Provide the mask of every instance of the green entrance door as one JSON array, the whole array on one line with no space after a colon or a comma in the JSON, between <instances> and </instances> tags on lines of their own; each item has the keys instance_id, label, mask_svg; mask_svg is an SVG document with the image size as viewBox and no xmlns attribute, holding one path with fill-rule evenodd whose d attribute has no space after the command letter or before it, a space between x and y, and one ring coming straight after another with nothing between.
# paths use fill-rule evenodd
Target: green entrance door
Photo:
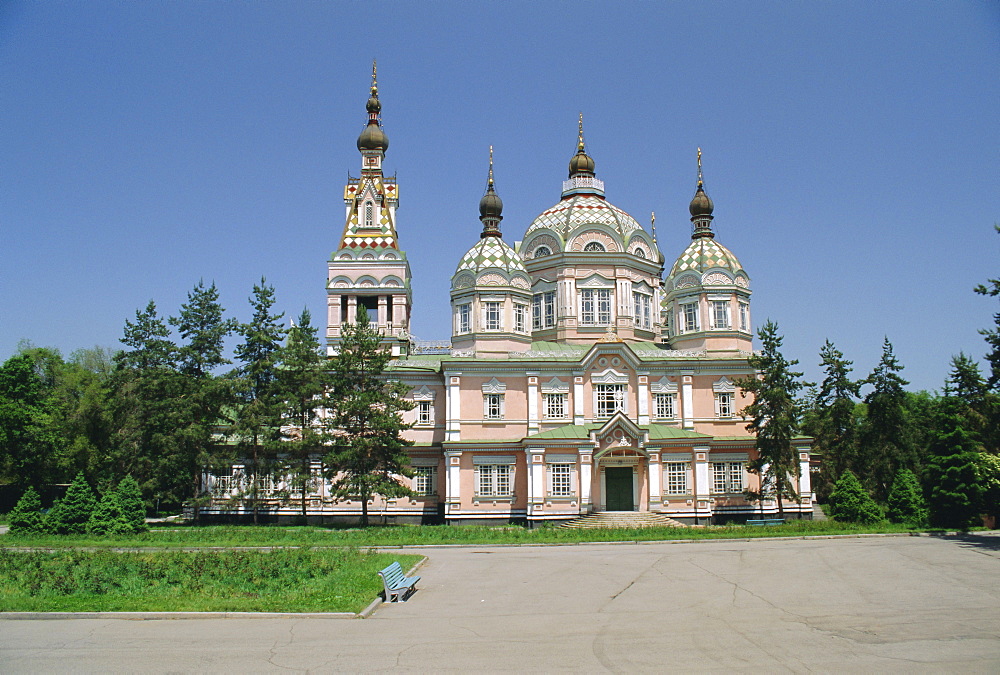
<instances>
[{"instance_id":1,"label":"green entrance door","mask_svg":"<svg viewBox=\"0 0 1000 675\"><path fill-rule=\"evenodd\" d=\"M610 511L632 511L636 509L633 501L633 469L629 467L605 467L606 510Z\"/></svg>"}]
</instances>

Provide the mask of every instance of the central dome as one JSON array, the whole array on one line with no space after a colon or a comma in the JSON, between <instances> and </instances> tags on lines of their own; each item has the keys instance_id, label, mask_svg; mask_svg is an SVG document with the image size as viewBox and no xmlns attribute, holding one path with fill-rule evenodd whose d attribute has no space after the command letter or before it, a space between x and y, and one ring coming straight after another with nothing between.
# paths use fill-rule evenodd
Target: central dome
<instances>
[{"instance_id":1,"label":"central dome","mask_svg":"<svg viewBox=\"0 0 1000 675\"><path fill-rule=\"evenodd\" d=\"M535 218L527 230L526 236L539 229L551 229L566 239L574 232L590 225L603 225L611 228L626 238L631 232L642 229L638 222L630 215L602 198L592 194L577 194L565 198Z\"/></svg>"}]
</instances>

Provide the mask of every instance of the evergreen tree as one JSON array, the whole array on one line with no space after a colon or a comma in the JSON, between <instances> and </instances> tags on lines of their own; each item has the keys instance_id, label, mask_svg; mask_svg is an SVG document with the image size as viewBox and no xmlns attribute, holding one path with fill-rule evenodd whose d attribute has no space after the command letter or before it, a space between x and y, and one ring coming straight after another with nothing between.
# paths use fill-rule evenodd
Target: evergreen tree
<instances>
[{"instance_id":1,"label":"evergreen tree","mask_svg":"<svg viewBox=\"0 0 1000 675\"><path fill-rule=\"evenodd\" d=\"M188 301L182 305L178 316L169 319L184 342L178 349L179 372L183 375L183 396L174 402L184 417L185 424L179 428L178 453L161 458L159 469L161 483L168 475L174 479L166 484L170 495L179 501L192 501L196 519L201 499L201 476L204 469L223 465L230 466L213 437L217 426L224 421L232 422L223 412L233 403L232 382L228 379L214 376L215 369L230 362L224 357L224 340L235 328L235 321L225 318L215 283L206 288L202 280L188 295Z\"/></svg>"},{"instance_id":2,"label":"evergreen tree","mask_svg":"<svg viewBox=\"0 0 1000 675\"><path fill-rule=\"evenodd\" d=\"M97 503L86 524L86 533L105 536L132 534L131 524L125 518L115 491L108 490Z\"/></svg>"},{"instance_id":3,"label":"evergreen tree","mask_svg":"<svg viewBox=\"0 0 1000 675\"><path fill-rule=\"evenodd\" d=\"M894 476L900 468L917 468L917 457L912 441L907 416L907 394L904 387L909 383L899 375L903 368L894 355L891 342L885 337L881 359L872 374L866 381L874 389L865 397L867 416L861 433L859 471L864 482L880 503L886 500Z\"/></svg>"},{"instance_id":4,"label":"evergreen tree","mask_svg":"<svg viewBox=\"0 0 1000 675\"><path fill-rule=\"evenodd\" d=\"M896 523L903 523L918 527L925 525L927 520L927 508L919 482L914 474L909 469L900 469L895 478L887 500L887 515L890 521Z\"/></svg>"},{"instance_id":5,"label":"evergreen tree","mask_svg":"<svg viewBox=\"0 0 1000 675\"><path fill-rule=\"evenodd\" d=\"M88 521L96 506L96 500L93 493L82 472L80 472L71 484L63 498L57 501L45 517L45 526L47 530L55 534L80 534L84 532Z\"/></svg>"},{"instance_id":6,"label":"evergreen tree","mask_svg":"<svg viewBox=\"0 0 1000 675\"><path fill-rule=\"evenodd\" d=\"M326 465L333 478L333 491L338 497L360 499L362 507L361 526L368 526L368 502L376 495L386 498L408 496L413 492L399 480L413 475L405 448L413 443L402 438L402 432L412 426L402 421L401 412L413 409L413 404L405 399L408 388L400 382L388 378L385 371L391 357L381 342L382 334L369 323L367 312L360 306L355 323L344 326L339 353L331 360L329 424L333 431Z\"/></svg>"},{"instance_id":7,"label":"evergreen tree","mask_svg":"<svg viewBox=\"0 0 1000 675\"><path fill-rule=\"evenodd\" d=\"M17 503L9 515L9 534L32 534L39 533L44 531L42 508L40 496L34 488L29 486Z\"/></svg>"},{"instance_id":8,"label":"evergreen tree","mask_svg":"<svg viewBox=\"0 0 1000 675\"><path fill-rule=\"evenodd\" d=\"M865 524L874 524L884 520L882 511L865 489L853 472L847 469L839 478L830 497L829 502L830 515L838 521Z\"/></svg>"},{"instance_id":9,"label":"evergreen tree","mask_svg":"<svg viewBox=\"0 0 1000 675\"><path fill-rule=\"evenodd\" d=\"M843 355L828 339L820 350L821 366L824 370L824 378L812 399L812 405L803 430L814 438L813 450L822 457L821 481L831 487L844 471L857 469L857 442L859 419L856 411L860 383L850 378L852 361L844 359Z\"/></svg>"},{"instance_id":10,"label":"evergreen tree","mask_svg":"<svg viewBox=\"0 0 1000 675\"><path fill-rule=\"evenodd\" d=\"M148 526L145 519L146 513L145 503L142 496L139 484L128 474L119 483L114 494L116 500L119 506L123 519L127 526L127 533L137 534L148 531Z\"/></svg>"},{"instance_id":11,"label":"evergreen tree","mask_svg":"<svg viewBox=\"0 0 1000 675\"><path fill-rule=\"evenodd\" d=\"M254 522L258 522L258 506L260 499L261 477L272 474L276 465L281 436L281 401L277 378L277 365L286 331L280 322L284 314L271 314L274 303L274 289L262 278L260 284L254 286L250 302L254 312L250 322L237 326L237 332L244 338L234 351L240 364L236 371L237 406L233 428L237 443L237 450L245 461L250 475L244 497L251 505Z\"/></svg>"},{"instance_id":12,"label":"evergreen tree","mask_svg":"<svg viewBox=\"0 0 1000 675\"><path fill-rule=\"evenodd\" d=\"M1000 394L990 390L980 371L978 364L962 352L952 359L952 367L945 385L945 393L958 399L965 405L961 415L964 421L963 425L983 447L987 452L1000 453Z\"/></svg>"},{"instance_id":13,"label":"evergreen tree","mask_svg":"<svg viewBox=\"0 0 1000 675\"><path fill-rule=\"evenodd\" d=\"M977 470L981 491L982 514L992 518L993 522L992 527L996 528L1000 522L1000 456L988 453L980 453Z\"/></svg>"},{"instance_id":14,"label":"evergreen tree","mask_svg":"<svg viewBox=\"0 0 1000 675\"><path fill-rule=\"evenodd\" d=\"M312 461L321 458L326 438L325 430L319 418L319 411L324 405L323 395L325 391L326 363L317 335L317 329L311 325L311 314L304 308L295 325L288 332L286 344L281 353L281 365L277 373L278 385L283 407L284 426L282 451L288 457L287 478L293 493L300 493L301 519L306 517L309 492L315 480L312 469Z\"/></svg>"},{"instance_id":15,"label":"evergreen tree","mask_svg":"<svg viewBox=\"0 0 1000 675\"><path fill-rule=\"evenodd\" d=\"M980 330L991 349L986 358L990 366L990 374L988 378L988 386L995 391L1000 391L1000 311L993 315L994 323L993 328ZM1000 279L989 279L986 284L977 285L974 290L979 294L994 297L1000 296ZM995 225L996 232L1000 233L1000 225Z\"/></svg>"},{"instance_id":16,"label":"evergreen tree","mask_svg":"<svg viewBox=\"0 0 1000 675\"><path fill-rule=\"evenodd\" d=\"M177 369L177 347L170 339L170 332L165 322L159 316L154 302L150 301L144 310L137 311L135 322L126 320L122 342L127 348L115 355L115 367L109 382L109 411L113 430L112 447L99 472L109 484L121 475L133 476L155 505L179 506L182 499L176 491L178 481L168 459L181 454L180 430L185 428L189 420L189 407L184 399L188 392L184 378ZM182 480L182 487L187 487L188 481Z\"/></svg>"},{"instance_id":17,"label":"evergreen tree","mask_svg":"<svg viewBox=\"0 0 1000 675\"><path fill-rule=\"evenodd\" d=\"M939 527L965 529L977 523L983 506L983 490L978 469L980 458L978 445L965 426L962 418L963 404L957 397L946 396L941 401L936 422L936 437L930 448L931 453L926 470L931 525Z\"/></svg>"}]
</instances>

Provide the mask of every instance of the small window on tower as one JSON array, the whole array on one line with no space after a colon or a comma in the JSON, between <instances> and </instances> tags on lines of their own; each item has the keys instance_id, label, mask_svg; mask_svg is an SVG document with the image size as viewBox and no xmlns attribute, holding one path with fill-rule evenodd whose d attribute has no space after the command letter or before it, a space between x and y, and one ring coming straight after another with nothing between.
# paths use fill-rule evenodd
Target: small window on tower
<instances>
[{"instance_id":1,"label":"small window on tower","mask_svg":"<svg viewBox=\"0 0 1000 675\"><path fill-rule=\"evenodd\" d=\"M583 250L586 252L605 252L606 250L604 246L599 242L595 241L591 241L585 245Z\"/></svg>"},{"instance_id":2,"label":"small window on tower","mask_svg":"<svg viewBox=\"0 0 1000 675\"><path fill-rule=\"evenodd\" d=\"M373 228L373 203L369 201L365 205L365 221L364 226L367 228Z\"/></svg>"},{"instance_id":3,"label":"small window on tower","mask_svg":"<svg viewBox=\"0 0 1000 675\"><path fill-rule=\"evenodd\" d=\"M535 249L534 258L539 258L551 255L551 251L548 247L544 246L540 246Z\"/></svg>"}]
</instances>

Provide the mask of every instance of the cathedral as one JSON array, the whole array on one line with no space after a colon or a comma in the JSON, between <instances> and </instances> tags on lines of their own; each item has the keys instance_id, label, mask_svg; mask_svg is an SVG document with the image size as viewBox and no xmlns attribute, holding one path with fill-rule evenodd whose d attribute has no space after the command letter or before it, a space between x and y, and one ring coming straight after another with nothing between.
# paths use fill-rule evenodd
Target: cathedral
<instances>
[{"instance_id":1,"label":"cathedral","mask_svg":"<svg viewBox=\"0 0 1000 675\"><path fill-rule=\"evenodd\" d=\"M413 497L373 501L368 512L389 522L526 523L533 526L603 511L658 513L686 524L722 523L777 513L776 501L748 502L744 491L758 489L757 477L746 470L756 449L739 410L746 404L734 382L753 373L748 364L753 334L750 276L735 255L717 241L712 226L714 206L703 185L699 149L697 185L690 207L691 241L667 267L654 233L609 201L584 142L582 115L575 148L555 203L516 231L521 240L512 247L502 235L503 203L494 183L492 149L486 190L478 205L482 232L463 255L456 252L450 288L451 340L426 344L411 339L411 269L403 246L409 228L396 220L399 197L396 179L382 173L389 140L381 125L381 104L374 70L365 126L356 143L362 159L359 178L350 177L344 191L345 217L343 233L327 263L327 342L329 353L336 353L343 328L363 306L393 355L389 375L409 386L414 408L408 414ZM361 504L329 497L319 477L309 498L311 517L330 522L358 517ZM788 517L812 517L808 438L797 439L801 471L796 481L802 502L783 505ZM215 477L213 495L224 501L227 482ZM298 508L276 506L276 514Z\"/></svg>"}]
</instances>

